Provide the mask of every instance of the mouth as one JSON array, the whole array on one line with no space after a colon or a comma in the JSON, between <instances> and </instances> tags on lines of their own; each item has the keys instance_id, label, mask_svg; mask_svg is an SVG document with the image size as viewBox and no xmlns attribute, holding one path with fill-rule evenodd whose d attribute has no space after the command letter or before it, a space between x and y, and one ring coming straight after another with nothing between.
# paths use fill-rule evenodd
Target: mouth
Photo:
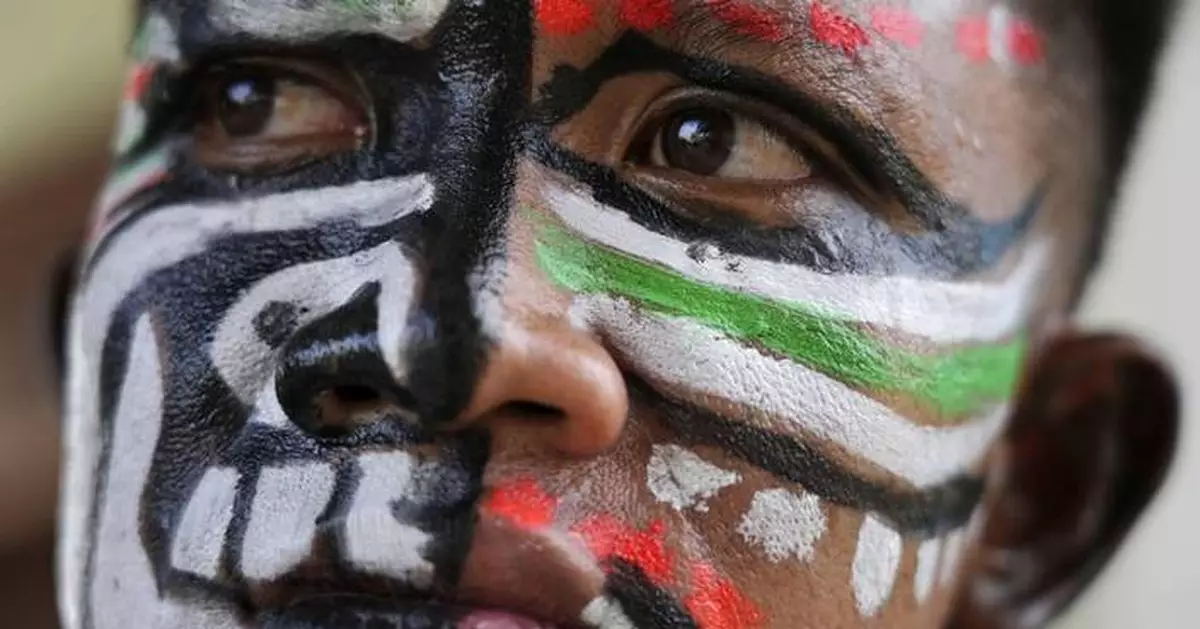
<instances>
[{"instance_id":1,"label":"mouth","mask_svg":"<svg viewBox=\"0 0 1200 629\"><path fill-rule=\"evenodd\" d=\"M357 595L326 595L298 601L281 610L259 613L255 624L262 629L566 629L568 628L508 611L452 605L432 600L415 600L396 601Z\"/></svg>"}]
</instances>

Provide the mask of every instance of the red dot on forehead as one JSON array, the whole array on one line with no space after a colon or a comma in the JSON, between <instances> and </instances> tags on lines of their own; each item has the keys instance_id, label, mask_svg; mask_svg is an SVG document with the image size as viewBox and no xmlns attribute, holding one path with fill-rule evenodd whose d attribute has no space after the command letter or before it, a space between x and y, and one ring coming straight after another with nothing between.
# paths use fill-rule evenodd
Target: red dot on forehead
<instances>
[{"instance_id":1,"label":"red dot on forehead","mask_svg":"<svg viewBox=\"0 0 1200 629\"><path fill-rule=\"evenodd\" d=\"M783 18L777 13L769 9L757 6L752 0L706 0L706 5L716 18L724 22L741 34L755 38L775 42L782 41L786 34Z\"/></svg>"},{"instance_id":2,"label":"red dot on forehead","mask_svg":"<svg viewBox=\"0 0 1200 629\"><path fill-rule=\"evenodd\" d=\"M886 6L876 6L870 10L872 28L888 39L912 48L916 48L921 44L924 34L925 26L913 12L905 8Z\"/></svg>"},{"instance_id":3,"label":"red dot on forehead","mask_svg":"<svg viewBox=\"0 0 1200 629\"><path fill-rule=\"evenodd\" d=\"M814 1L811 6L810 13L811 27L817 40L827 45L841 49L846 55L854 55L871 41L865 29L848 17L819 1Z\"/></svg>"}]
</instances>

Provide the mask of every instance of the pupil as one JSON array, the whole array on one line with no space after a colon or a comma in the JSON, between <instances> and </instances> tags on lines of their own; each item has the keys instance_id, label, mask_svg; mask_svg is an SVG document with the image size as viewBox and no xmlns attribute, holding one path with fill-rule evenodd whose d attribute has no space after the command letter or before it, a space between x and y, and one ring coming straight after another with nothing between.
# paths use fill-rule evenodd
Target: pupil
<instances>
[{"instance_id":1,"label":"pupil","mask_svg":"<svg viewBox=\"0 0 1200 629\"><path fill-rule=\"evenodd\" d=\"M735 137L735 122L732 115L724 111L709 109L694 109L675 114L668 122L662 141L662 152L668 166L704 176L715 174L727 161L732 151Z\"/></svg>"},{"instance_id":2,"label":"pupil","mask_svg":"<svg viewBox=\"0 0 1200 629\"><path fill-rule=\"evenodd\" d=\"M258 77L243 77L235 77L226 82L220 94L219 111L219 120L225 132L234 137L249 136L261 133L265 128L273 112L275 99L275 86L271 80Z\"/></svg>"}]
</instances>

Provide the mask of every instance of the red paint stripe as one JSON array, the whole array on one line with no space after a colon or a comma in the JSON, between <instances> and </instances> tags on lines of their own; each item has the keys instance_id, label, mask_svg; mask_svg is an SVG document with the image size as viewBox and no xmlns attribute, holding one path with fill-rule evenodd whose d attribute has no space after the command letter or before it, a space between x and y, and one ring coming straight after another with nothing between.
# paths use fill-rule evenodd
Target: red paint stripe
<instances>
[{"instance_id":1,"label":"red paint stripe","mask_svg":"<svg viewBox=\"0 0 1200 629\"><path fill-rule=\"evenodd\" d=\"M817 40L832 47L839 48L848 56L854 56L864 47L870 43L870 38L866 30L847 16L840 13L821 2L814 0L810 10L810 19L813 32Z\"/></svg>"},{"instance_id":2,"label":"red paint stripe","mask_svg":"<svg viewBox=\"0 0 1200 629\"><path fill-rule=\"evenodd\" d=\"M558 504L557 498L547 494L535 480L524 478L501 485L494 489L482 505L484 511L503 518L516 526L527 529L543 529L553 523Z\"/></svg>"},{"instance_id":3,"label":"red paint stripe","mask_svg":"<svg viewBox=\"0 0 1200 629\"><path fill-rule=\"evenodd\" d=\"M665 544L666 523L657 520L650 523L646 529L640 530L625 524L610 515L591 516L578 524L573 531L582 538L593 554L600 560L621 559L641 569L647 577L657 584L664 585L670 582L674 574L675 558Z\"/></svg>"},{"instance_id":4,"label":"red paint stripe","mask_svg":"<svg viewBox=\"0 0 1200 629\"><path fill-rule=\"evenodd\" d=\"M706 5L715 17L733 28L739 33L754 38L772 42L778 42L783 40L786 34L783 18L777 13L769 9L756 6L752 1L724 0L706 0Z\"/></svg>"},{"instance_id":5,"label":"red paint stripe","mask_svg":"<svg viewBox=\"0 0 1200 629\"><path fill-rule=\"evenodd\" d=\"M765 615L755 604L728 579L719 575L715 568L708 564L701 563L694 566L691 572L691 592L684 600L684 605L697 621L701 629L749 629L762 625L765 620Z\"/></svg>"},{"instance_id":6,"label":"red paint stripe","mask_svg":"<svg viewBox=\"0 0 1200 629\"><path fill-rule=\"evenodd\" d=\"M990 40L988 19L984 17L976 17L972 18L964 18L956 24L956 44L959 51L969 60L976 63L987 61L990 57L989 44Z\"/></svg>"},{"instance_id":7,"label":"red paint stripe","mask_svg":"<svg viewBox=\"0 0 1200 629\"><path fill-rule=\"evenodd\" d=\"M912 11L899 7L880 6L871 9L870 13L873 28L886 38L911 48L917 48L922 42L926 27Z\"/></svg>"},{"instance_id":8,"label":"red paint stripe","mask_svg":"<svg viewBox=\"0 0 1200 629\"><path fill-rule=\"evenodd\" d=\"M623 24L637 30L648 31L664 27L671 23L674 18L674 0L622 0L619 10L619 18Z\"/></svg>"},{"instance_id":9,"label":"red paint stripe","mask_svg":"<svg viewBox=\"0 0 1200 629\"><path fill-rule=\"evenodd\" d=\"M592 6L585 0L535 0L535 14L539 23L547 32L558 35L572 35L577 34L593 26L595 22L595 14Z\"/></svg>"},{"instance_id":10,"label":"red paint stripe","mask_svg":"<svg viewBox=\"0 0 1200 629\"><path fill-rule=\"evenodd\" d=\"M1042 37L1032 24L1024 20L1017 20L1011 24L1008 35L1008 43L1012 59L1020 64L1031 65L1043 61L1045 52Z\"/></svg>"}]
</instances>

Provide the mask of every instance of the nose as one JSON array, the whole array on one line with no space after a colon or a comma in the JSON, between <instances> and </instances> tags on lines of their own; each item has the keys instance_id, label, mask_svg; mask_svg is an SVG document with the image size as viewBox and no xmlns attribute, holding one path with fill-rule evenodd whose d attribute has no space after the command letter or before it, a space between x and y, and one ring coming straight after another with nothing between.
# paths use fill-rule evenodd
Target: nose
<instances>
[{"instance_id":1,"label":"nose","mask_svg":"<svg viewBox=\"0 0 1200 629\"><path fill-rule=\"evenodd\" d=\"M510 322L490 348L472 396L458 424L486 426L497 440L514 441L507 436L518 436L525 448L535 444L560 454L583 457L600 453L616 443L625 425L629 405L627 390L621 372L609 353L594 337L564 321L542 322L535 324Z\"/></svg>"},{"instance_id":2,"label":"nose","mask_svg":"<svg viewBox=\"0 0 1200 629\"><path fill-rule=\"evenodd\" d=\"M469 400L450 429L487 428L498 441L520 442L524 449L535 445L564 455L585 456L601 452L612 446L620 436L628 413L628 395L621 372L608 351L591 335L570 325L564 317L532 323L512 321L504 325L498 339L490 343ZM320 438L337 438L365 430L375 433L413 432L419 424L426 428L442 424L440 417L419 417L415 393L398 381L382 356L377 330L379 283L367 284L342 306L298 330L283 347L275 376L276 396L286 416L301 429Z\"/></svg>"},{"instance_id":3,"label":"nose","mask_svg":"<svg viewBox=\"0 0 1200 629\"><path fill-rule=\"evenodd\" d=\"M296 331L282 348L275 374L276 398L289 420L310 434L324 438L340 438L366 428L378 432L380 428L410 425L415 403L408 391L396 381L380 350L377 328L379 284L374 282L365 285L345 304Z\"/></svg>"}]
</instances>

